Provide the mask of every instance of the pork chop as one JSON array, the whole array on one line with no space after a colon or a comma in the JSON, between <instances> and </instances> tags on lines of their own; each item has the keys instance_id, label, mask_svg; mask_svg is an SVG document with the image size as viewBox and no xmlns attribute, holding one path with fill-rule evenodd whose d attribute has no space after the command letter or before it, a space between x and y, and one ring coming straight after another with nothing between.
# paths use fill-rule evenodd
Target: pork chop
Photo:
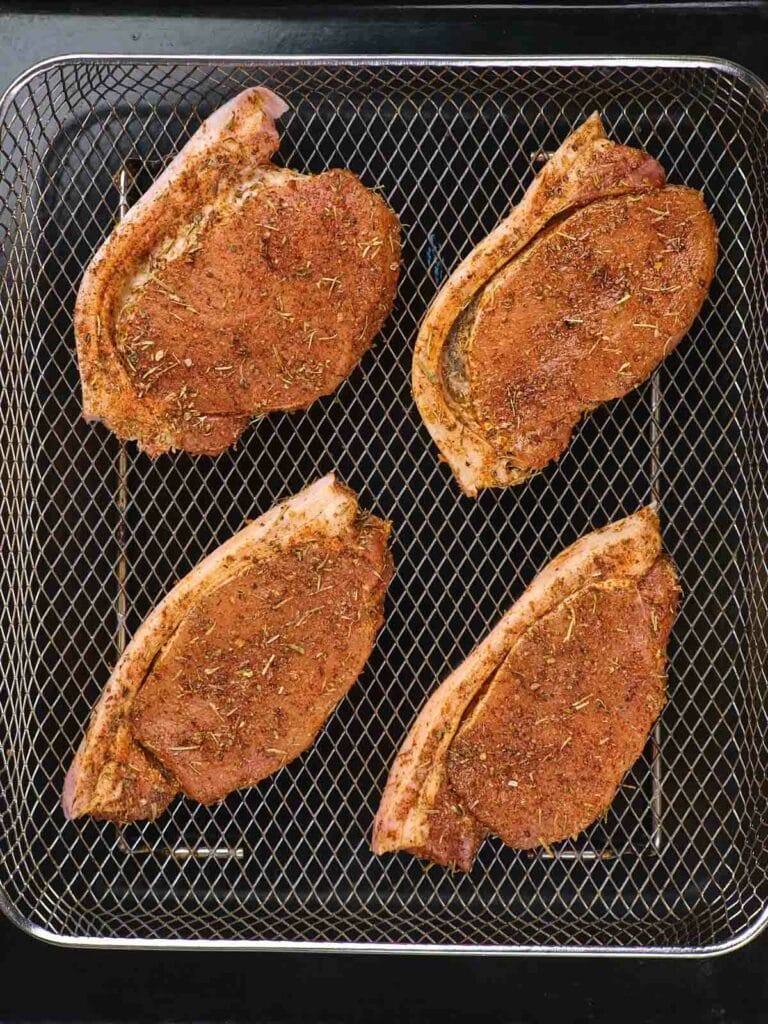
<instances>
[{"instance_id":1,"label":"pork chop","mask_svg":"<svg viewBox=\"0 0 768 1024\"><path fill-rule=\"evenodd\" d=\"M375 853L404 850L433 862L469 871L483 839L492 832L517 849L550 844L581 831L606 811L624 774L639 756L665 700L665 651L678 600L678 583L672 562L662 553L658 517L648 508L584 537L551 561L475 651L440 685L419 714L392 767L374 825L372 846Z\"/></svg>"},{"instance_id":2,"label":"pork chop","mask_svg":"<svg viewBox=\"0 0 768 1024\"><path fill-rule=\"evenodd\" d=\"M601 403L624 395L644 381L688 331L708 292L716 263L717 239L715 226L699 192L680 186L667 186L662 166L643 152L610 142L596 113L563 143L504 221L466 258L444 284L428 312L416 342L413 367L413 393L425 423L465 493L475 495L480 488L520 483L563 452L579 419Z\"/></svg>"},{"instance_id":3,"label":"pork chop","mask_svg":"<svg viewBox=\"0 0 768 1024\"><path fill-rule=\"evenodd\" d=\"M75 326L85 417L101 420L122 439L135 439L151 456L176 448L195 454L217 454L236 441L251 419L278 410L301 410L338 387L367 351L392 307L399 272L400 236L398 219L382 198L344 169L306 176L271 163L279 142L274 120L289 108L267 89L254 88L234 97L203 124L143 197L129 210L86 269L75 307Z\"/></svg>"},{"instance_id":4,"label":"pork chop","mask_svg":"<svg viewBox=\"0 0 768 1024\"><path fill-rule=\"evenodd\" d=\"M665 647L675 613L677 582L669 561L662 555L639 581L615 579L586 586L540 619L526 631L499 668L472 713L463 720L447 754L447 774L450 787L477 820L513 848L526 848L550 844L579 833L609 808L621 778L641 754L652 726L665 703Z\"/></svg>"},{"instance_id":5,"label":"pork chop","mask_svg":"<svg viewBox=\"0 0 768 1024\"><path fill-rule=\"evenodd\" d=\"M96 708L65 782L63 806L70 819L86 814L120 822L157 817L178 792L206 803L222 798L232 790L257 783L306 749L363 669L382 621L383 602L393 568L387 545L389 524L360 511L356 496L330 475L276 506L235 535L179 582L148 617L121 657Z\"/></svg>"}]
</instances>

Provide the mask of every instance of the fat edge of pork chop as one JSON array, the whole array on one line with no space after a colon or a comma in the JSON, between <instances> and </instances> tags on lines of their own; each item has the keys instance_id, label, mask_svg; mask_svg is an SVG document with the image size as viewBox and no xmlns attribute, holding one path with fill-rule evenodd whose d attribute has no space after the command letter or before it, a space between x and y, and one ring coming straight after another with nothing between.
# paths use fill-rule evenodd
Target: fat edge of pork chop
<instances>
[{"instance_id":1,"label":"fat edge of pork chop","mask_svg":"<svg viewBox=\"0 0 768 1024\"><path fill-rule=\"evenodd\" d=\"M125 215L86 269L75 306L75 330L86 419L100 419L122 439L134 439L152 456L177 448L196 454L217 454L236 441L251 419L278 410L300 410L336 388L366 352L392 306L400 265L399 221L384 201L346 170L306 176L270 163L279 141L274 120L289 107L266 89L254 88L235 97L207 119L152 186Z\"/></svg>"},{"instance_id":2,"label":"fat edge of pork chop","mask_svg":"<svg viewBox=\"0 0 768 1024\"><path fill-rule=\"evenodd\" d=\"M625 378L619 372L628 360L585 368L587 378L610 372L612 384L591 380L583 398L573 386L569 398L578 411L567 428L559 424L558 395L546 402L551 367L563 366L563 377L574 362L574 351L559 351L556 343L524 381L500 379L504 366L485 366L497 390L502 386L504 413L489 419L472 403L472 383L466 365L478 310L487 316L498 299L499 315L507 314L510 322L498 328L499 343L513 353L526 348L523 340L517 345L514 295L505 294L505 276L526 264L541 235L588 247L588 230L573 236L568 226L572 218L609 199L630 204L642 196L662 196L666 193L664 168L642 151L610 142L596 113L568 137L532 182L524 196L499 226L462 261L435 297L422 324L415 346L412 376L414 397L423 419L444 460L448 462L463 492L472 497L483 488L520 483L566 447L574 420L601 402L626 392L641 383L638 366ZM697 192L675 186L701 205L701 226L710 250L700 274L685 270L680 254L672 257L674 276L683 273L684 280L660 285L654 295L653 281L641 298L656 305L682 287L692 287L696 294L671 331L648 334L651 315L624 317L636 337L632 344L647 351L655 346L654 366L671 351L687 331L707 293L716 257L715 227ZM571 350L576 339L582 340L583 355L593 355L594 338L580 339L590 328L599 340L598 326L580 312L578 289L568 289L567 253L561 268L551 257L545 271L564 278L561 316L536 325L534 337L552 333L556 326ZM571 260L578 273L596 272L589 283L599 282L601 256L590 251ZM543 459L546 442L533 459L527 457L525 426L535 442L549 439L549 454ZM531 267L532 287L547 291L547 276ZM521 398L531 403L532 423L520 423ZM507 447L509 430L518 432L517 443ZM614 297L621 312L624 291ZM596 287L580 298L598 295ZM602 392L596 401L590 393Z\"/></svg>"},{"instance_id":3,"label":"fat edge of pork chop","mask_svg":"<svg viewBox=\"0 0 768 1024\"><path fill-rule=\"evenodd\" d=\"M492 828L472 814L472 808L455 793L448 774L448 755L464 721L472 721L472 713L510 653L529 630L581 592L597 583L609 586L612 580L636 585L666 556L662 555L658 517L650 507L581 538L551 561L475 650L437 688L418 715L391 768L373 828L372 848L375 854L404 850L438 864L469 871L481 843Z\"/></svg>"},{"instance_id":4,"label":"fat edge of pork chop","mask_svg":"<svg viewBox=\"0 0 768 1024\"><path fill-rule=\"evenodd\" d=\"M361 514L356 496L330 474L260 516L217 549L174 586L142 624L118 662L92 714L89 724L66 777L62 802L66 816L73 819L84 815L119 822L156 818L181 788L175 775L134 738L131 708L143 685L181 627L201 603L264 560L306 542L331 542L361 528ZM388 552L380 569L385 589L391 567Z\"/></svg>"}]
</instances>

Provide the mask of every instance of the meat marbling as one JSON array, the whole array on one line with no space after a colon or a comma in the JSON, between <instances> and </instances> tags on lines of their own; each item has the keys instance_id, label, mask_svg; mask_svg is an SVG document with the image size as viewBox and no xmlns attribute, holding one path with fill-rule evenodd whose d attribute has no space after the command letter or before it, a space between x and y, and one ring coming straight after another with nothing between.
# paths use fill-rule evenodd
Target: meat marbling
<instances>
[{"instance_id":1,"label":"meat marbling","mask_svg":"<svg viewBox=\"0 0 768 1024\"><path fill-rule=\"evenodd\" d=\"M455 269L434 300L420 329L413 360L413 392L423 419L465 494L475 495L480 488L517 484L555 460L568 445L573 429L584 413L639 386L686 334L705 299L714 272L717 250L716 228L700 194L690 188L665 185L664 169L644 152L610 142L596 113L561 145L505 220Z\"/></svg>"},{"instance_id":2,"label":"meat marbling","mask_svg":"<svg viewBox=\"0 0 768 1024\"><path fill-rule=\"evenodd\" d=\"M151 456L176 448L196 454L217 454L236 441L251 419L278 410L299 410L334 390L364 355L392 307L399 271L400 236L398 219L381 197L344 169L306 176L271 163L279 142L274 120L289 107L265 88L252 88L235 97L206 120L155 183L118 224L85 271L75 308L75 329L86 419L100 419L123 439L135 439Z\"/></svg>"},{"instance_id":3,"label":"meat marbling","mask_svg":"<svg viewBox=\"0 0 768 1024\"><path fill-rule=\"evenodd\" d=\"M672 562L662 553L658 517L648 508L584 537L551 561L475 651L440 685L419 714L392 767L375 821L372 846L376 854L402 849L433 862L469 871L483 839L491 832L516 849L550 844L578 833L607 810L624 774L639 756L665 700L665 651L680 592Z\"/></svg>"},{"instance_id":4,"label":"meat marbling","mask_svg":"<svg viewBox=\"0 0 768 1024\"><path fill-rule=\"evenodd\" d=\"M120 822L157 817L179 791L206 804L236 789L257 783L305 750L363 669L383 619L383 601L393 569L387 543L390 525L361 511L355 495L330 475L281 503L236 534L181 580L147 618L121 657L99 702L65 781L63 806L70 819L86 814Z\"/></svg>"}]
</instances>

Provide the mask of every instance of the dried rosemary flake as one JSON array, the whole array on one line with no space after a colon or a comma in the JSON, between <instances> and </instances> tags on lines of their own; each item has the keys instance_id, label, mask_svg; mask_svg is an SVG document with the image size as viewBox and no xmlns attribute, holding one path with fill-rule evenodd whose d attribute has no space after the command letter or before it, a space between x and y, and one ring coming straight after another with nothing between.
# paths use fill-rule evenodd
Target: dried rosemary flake
<instances>
[{"instance_id":1,"label":"dried rosemary flake","mask_svg":"<svg viewBox=\"0 0 768 1024\"><path fill-rule=\"evenodd\" d=\"M654 335L658 336L659 332L657 324L637 322L635 322L631 325L636 328L650 329L654 331Z\"/></svg>"},{"instance_id":2,"label":"dried rosemary flake","mask_svg":"<svg viewBox=\"0 0 768 1024\"><path fill-rule=\"evenodd\" d=\"M568 628L566 633L564 637L564 642L568 642L571 639L576 622L576 616L573 608L569 607L570 620Z\"/></svg>"}]
</instances>

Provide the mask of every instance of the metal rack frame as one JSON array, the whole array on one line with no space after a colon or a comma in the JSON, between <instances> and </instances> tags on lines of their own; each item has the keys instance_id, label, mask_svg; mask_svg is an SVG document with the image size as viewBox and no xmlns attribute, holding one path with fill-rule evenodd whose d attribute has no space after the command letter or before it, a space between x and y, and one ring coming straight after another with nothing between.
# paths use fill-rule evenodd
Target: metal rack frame
<instances>
[{"instance_id":1,"label":"metal rack frame","mask_svg":"<svg viewBox=\"0 0 768 1024\"><path fill-rule=\"evenodd\" d=\"M0 358L6 395L0 419L4 484L0 504L8 535L0 573L7 600L0 612L0 724L9 741L0 772L0 905L14 922L43 939L82 946L705 956L743 945L768 923L765 666L768 619L765 588L768 368L766 337L768 166L765 84L739 66L708 58L186 57L84 55L49 60L23 74L0 101L0 137L5 168L0 187ZM405 223L405 262L398 304L374 350L338 391L300 417L274 416L253 426L237 449L214 460L177 455L154 462L81 420L70 314L80 274L99 241L206 115L237 90L255 82L275 87L293 106L282 124L281 159L301 171L346 165L386 195ZM721 228L721 258L711 297L689 337L644 387L588 417L561 462L522 487L463 500L433 450L409 396L410 347L419 321L443 275L492 228L529 181L539 152L550 149L597 106L613 138L649 148L675 180L702 188ZM117 653L167 587L243 521L333 467L378 511L394 520L397 570L388 619L368 668L311 751L259 786L208 809L179 800L159 822L119 830L89 820L66 824L57 804L64 770ZM425 696L483 635L548 558L583 532L632 511L650 499L660 507L666 542L681 571L685 598L672 643L670 705L605 821L554 851L530 856L487 842L469 878L424 869L408 856L376 860L367 849L367 833L392 756Z\"/></svg>"}]
</instances>

